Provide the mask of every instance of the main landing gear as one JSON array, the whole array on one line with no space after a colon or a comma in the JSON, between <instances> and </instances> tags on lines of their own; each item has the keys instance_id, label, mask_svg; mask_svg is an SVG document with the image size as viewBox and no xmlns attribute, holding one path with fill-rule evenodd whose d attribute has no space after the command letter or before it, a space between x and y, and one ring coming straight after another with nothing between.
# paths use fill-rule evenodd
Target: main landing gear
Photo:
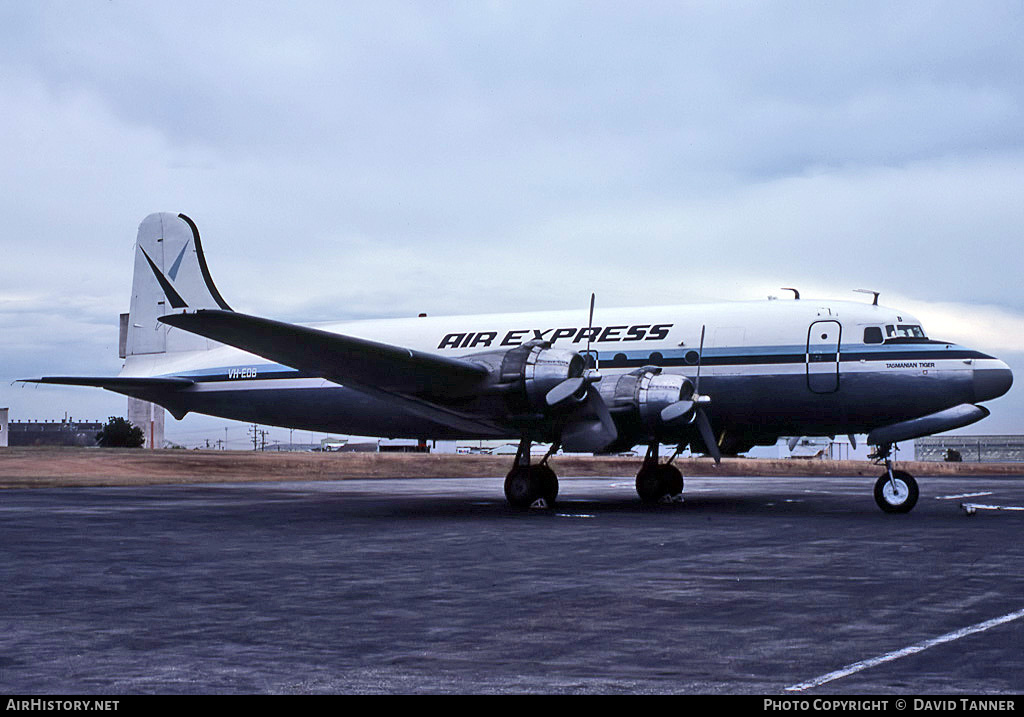
<instances>
[{"instance_id":1,"label":"main landing gear","mask_svg":"<svg viewBox=\"0 0 1024 717\"><path fill-rule=\"evenodd\" d=\"M916 481L911 474L901 470L894 470L891 458L891 444L879 446L874 457L884 461L886 472L881 475L875 484L874 489L875 501L882 510L888 513L908 513L913 509L919 497L919 489Z\"/></svg>"},{"instance_id":2,"label":"main landing gear","mask_svg":"<svg viewBox=\"0 0 1024 717\"><path fill-rule=\"evenodd\" d=\"M654 443L649 445L643 464L636 478L636 491L644 503L671 503L682 502L682 495L684 484L684 480L679 469L672 465L672 461L678 453L678 451L664 464L659 464L658 451L658 444Z\"/></svg>"},{"instance_id":3,"label":"main landing gear","mask_svg":"<svg viewBox=\"0 0 1024 717\"><path fill-rule=\"evenodd\" d=\"M530 465L530 449L531 441L524 439L519 444L514 465L505 480L504 489L507 500L513 507L542 509L554 506L559 489L557 477L553 470L547 465L548 459L558 450L558 443L554 444L538 465Z\"/></svg>"},{"instance_id":4,"label":"main landing gear","mask_svg":"<svg viewBox=\"0 0 1024 717\"><path fill-rule=\"evenodd\" d=\"M517 508L531 508L540 509L553 507L559 490L557 476L548 464L548 459L560 448L556 442L538 464L530 464L530 440L522 439L519 444L514 465L506 477L504 484L505 495L510 505ZM658 444L652 444L648 448L644 461L636 477L636 491L644 503L681 503L684 481L682 474L672 463L678 451L664 464L659 463Z\"/></svg>"}]
</instances>

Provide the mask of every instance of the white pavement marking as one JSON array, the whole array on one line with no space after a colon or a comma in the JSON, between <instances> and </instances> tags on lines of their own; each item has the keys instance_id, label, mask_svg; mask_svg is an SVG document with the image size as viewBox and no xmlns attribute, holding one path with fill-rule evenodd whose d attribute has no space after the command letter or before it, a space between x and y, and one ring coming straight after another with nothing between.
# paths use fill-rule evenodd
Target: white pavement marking
<instances>
[{"instance_id":1,"label":"white pavement marking","mask_svg":"<svg viewBox=\"0 0 1024 717\"><path fill-rule=\"evenodd\" d=\"M970 493L955 495L940 496L936 496L936 499L943 500L949 500L966 498L973 497L979 497L994 494L990 491L982 492Z\"/></svg>"},{"instance_id":2,"label":"white pavement marking","mask_svg":"<svg viewBox=\"0 0 1024 717\"><path fill-rule=\"evenodd\" d=\"M946 634L888 654L855 663L838 670L799 684L785 688L786 691L803 691L850 675L865 669L923 651L931 647L956 640L1024 617L1024 609Z\"/></svg>"},{"instance_id":3,"label":"white pavement marking","mask_svg":"<svg viewBox=\"0 0 1024 717\"><path fill-rule=\"evenodd\" d=\"M973 515L978 510L1012 511L1024 511L1024 506L1004 506L966 503L962 503L960 507L969 515Z\"/></svg>"}]
</instances>

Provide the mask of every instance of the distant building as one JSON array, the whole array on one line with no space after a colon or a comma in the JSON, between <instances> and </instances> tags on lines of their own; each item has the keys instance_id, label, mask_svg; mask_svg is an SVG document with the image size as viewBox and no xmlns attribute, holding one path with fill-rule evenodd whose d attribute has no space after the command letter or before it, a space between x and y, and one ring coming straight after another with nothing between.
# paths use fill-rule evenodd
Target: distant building
<instances>
[{"instance_id":1,"label":"distant building","mask_svg":"<svg viewBox=\"0 0 1024 717\"><path fill-rule=\"evenodd\" d=\"M9 431L8 424L8 420L9 408L0 408L0 447L8 447L8 435Z\"/></svg>"},{"instance_id":2,"label":"distant building","mask_svg":"<svg viewBox=\"0 0 1024 717\"><path fill-rule=\"evenodd\" d=\"M410 439L379 439L377 443L377 451L383 453L428 453L430 449L427 442Z\"/></svg>"},{"instance_id":3,"label":"distant building","mask_svg":"<svg viewBox=\"0 0 1024 717\"><path fill-rule=\"evenodd\" d=\"M66 419L59 421L44 421L10 422L5 430L7 433L8 446L96 446L96 433L103 429L103 422L87 422Z\"/></svg>"},{"instance_id":4,"label":"distant building","mask_svg":"<svg viewBox=\"0 0 1024 717\"><path fill-rule=\"evenodd\" d=\"M1024 462L1024 435L990 435L962 436L950 435L920 438L915 441L915 459L921 461L937 461L960 460L964 462Z\"/></svg>"},{"instance_id":5,"label":"distant building","mask_svg":"<svg viewBox=\"0 0 1024 717\"><path fill-rule=\"evenodd\" d=\"M383 453L405 452L410 453L435 453L454 454L458 451L456 441L436 440L393 439L378 439L377 444L377 451Z\"/></svg>"}]
</instances>

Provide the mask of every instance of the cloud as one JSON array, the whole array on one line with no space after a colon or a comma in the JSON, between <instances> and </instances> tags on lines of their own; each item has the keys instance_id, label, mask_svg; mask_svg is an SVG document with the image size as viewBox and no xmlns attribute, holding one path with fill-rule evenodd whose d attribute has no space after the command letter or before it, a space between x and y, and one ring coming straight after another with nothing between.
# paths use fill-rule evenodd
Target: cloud
<instances>
[{"instance_id":1,"label":"cloud","mask_svg":"<svg viewBox=\"0 0 1024 717\"><path fill-rule=\"evenodd\" d=\"M1024 220L1017 189L1024 184L1024 84L1020 80L1024 12L1017 3L745 4L484 3L368 4L186 3L4 4L0 11L0 123L6 157L0 171L3 236L0 373L38 364L62 373L115 371L119 364L103 336L127 307L135 227L151 211L183 211L197 220L216 283L233 306L291 321L585 307L593 290L602 306L762 298L796 285L807 295L844 298L861 286L926 307L950 305L926 321L934 334L948 321L968 344L1010 351L1024 311L1012 249ZM82 347L64 371L56 365L74 344Z\"/></svg>"},{"instance_id":2,"label":"cloud","mask_svg":"<svg viewBox=\"0 0 1024 717\"><path fill-rule=\"evenodd\" d=\"M922 302L911 299L897 298L898 306L911 312L920 320L931 338L950 341L991 353L1002 358L1012 354L1020 354L1024 359L1024 312L1011 310L999 306L946 302Z\"/></svg>"}]
</instances>

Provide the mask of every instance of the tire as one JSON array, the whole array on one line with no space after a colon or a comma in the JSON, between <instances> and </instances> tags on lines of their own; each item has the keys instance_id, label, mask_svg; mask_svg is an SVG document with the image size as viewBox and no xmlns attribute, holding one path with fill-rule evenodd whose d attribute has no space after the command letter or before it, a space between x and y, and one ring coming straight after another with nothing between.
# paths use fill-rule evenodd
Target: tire
<instances>
[{"instance_id":1,"label":"tire","mask_svg":"<svg viewBox=\"0 0 1024 717\"><path fill-rule=\"evenodd\" d=\"M658 501L661 496L657 467L642 467L636 477L636 490L642 502L647 503L654 503Z\"/></svg>"},{"instance_id":2,"label":"tire","mask_svg":"<svg viewBox=\"0 0 1024 717\"><path fill-rule=\"evenodd\" d=\"M531 479L534 483L535 489L539 497L543 497L546 501L549 507L554 506L559 490L559 484L556 475L552 469L545 464L540 464L535 466L531 467Z\"/></svg>"},{"instance_id":3,"label":"tire","mask_svg":"<svg viewBox=\"0 0 1024 717\"><path fill-rule=\"evenodd\" d=\"M681 494L683 490L684 480L681 473L675 466L663 464L641 468L636 477L636 491L644 503L655 503L660 502L664 499L672 499Z\"/></svg>"},{"instance_id":4,"label":"tire","mask_svg":"<svg viewBox=\"0 0 1024 717\"><path fill-rule=\"evenodd\" d=\"M678 468L673 465L661 465L659 468L659 480L662 496L666 496L673 499L678 496L683 492L684 484L684 480L682 475Z\"/></svg>"},{"instance_id":5,"label":"tire","mask_svg":"<svg viewBox=\"0 0 1024 717\"><path fill-rule=\"evenodd\" d=\"M885 513L908 513L914 508L919 497L919 489L916 480L907 472L893 469L891 481L888 473L883 474L876 483L874 489L874 495L876 503ZM895 482L895 491L892 489Z\"/></svg>"},{"instance_id":6,"label":"tire","mask_svg":"<svg viewBox=\"0 0 1024 717\"><path fill-rule=\"evenodd\" d=\"M530 472L528 468L517 467L508 473L504 485L505 496L510 505L517 508L527 508L536 498L534 484L530 477Z\"/></svg>"},{"instance_id":7,"label":"tire","mask_svg":"<svg viewBox=\"0 0 1024 717\"><path fill-rule=\"evenodd\" d=\"M504 486L505 496L510 505L517 508L530 508L538 499L543 499L549 508L553 506L557 497L559 487L557 477L553 470L544 464L526 467L515 467L506 477Z\"/></svg>"}]
</instances>

